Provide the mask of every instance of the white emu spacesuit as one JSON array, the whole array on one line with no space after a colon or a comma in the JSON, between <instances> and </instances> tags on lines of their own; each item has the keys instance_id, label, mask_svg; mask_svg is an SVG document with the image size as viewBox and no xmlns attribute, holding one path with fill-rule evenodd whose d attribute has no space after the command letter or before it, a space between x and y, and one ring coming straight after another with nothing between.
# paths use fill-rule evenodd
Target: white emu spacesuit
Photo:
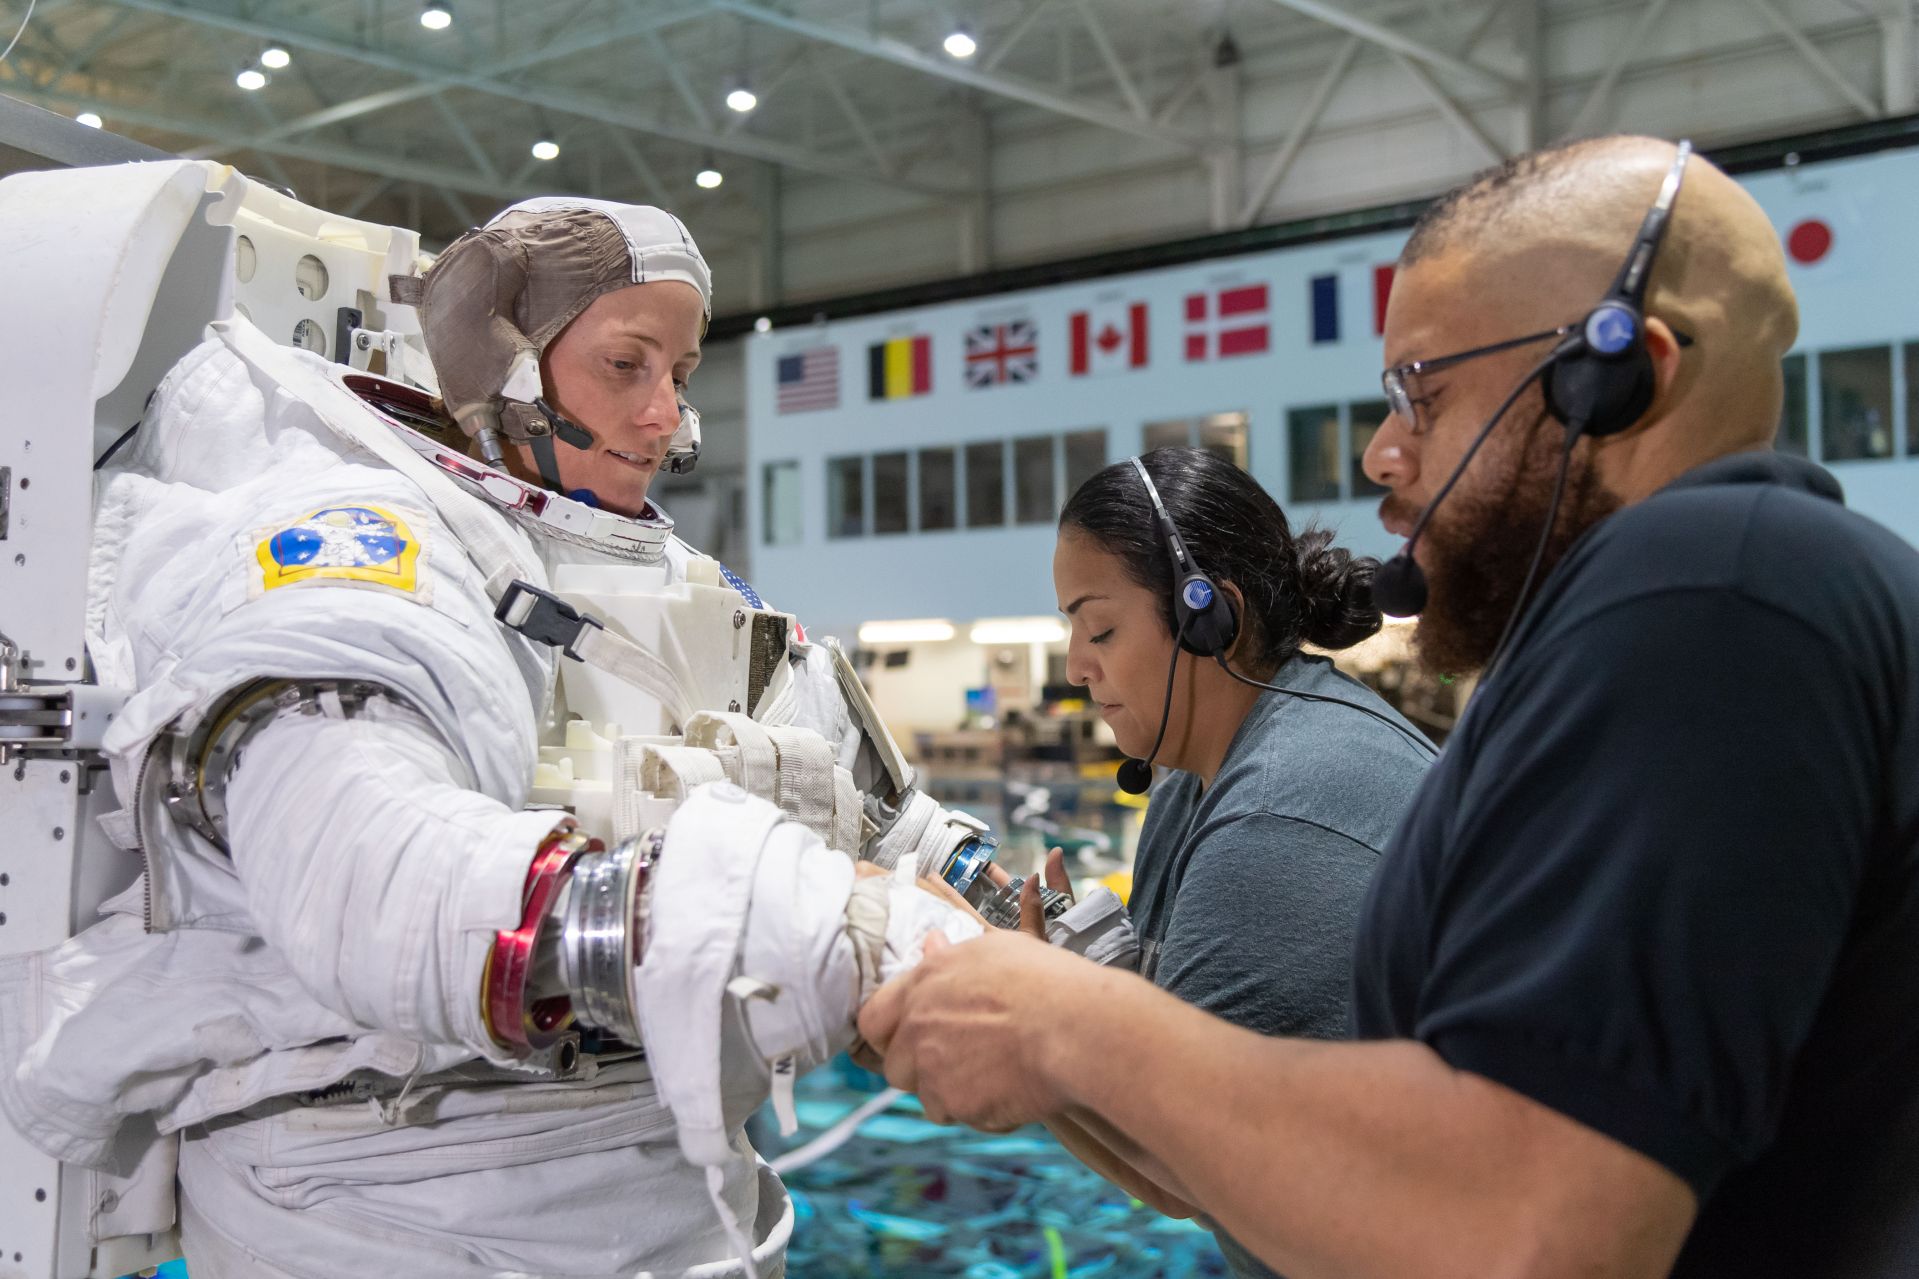
<instances>
[{"instance_id":1,"label":"white emu spacesuit","mask_svg":"<svg viewBox=\"0 0 1919 1279\"><path fill-rule=\"evenodd\" d=\"M116 843L144 854L144 874L65 945L0 961L0 1104L14 1129L71 1166L112 1166L149 1199L178 1172L182 1232L194 1279L381 1273L427 1276L780 1273L791 1204L742 1136L751 1109L850 1042L859 1001L939 929L960 940L978 924L910 885L916 872L966 885L992 852L978 825L920 795L840 657L677 539L655 506L626 517L559 481L601 427L569 418L570 387L542 385L541 355L589 303L626 289L691 290L709 313L708 271L684 226L657 209L545 200L510 211L393 292L419 305L441 399L279 345L237 313L166 373L130 440L97 473L85 645L98 684L129 691L102 744L121 809L103 820ZM683 409L659 435L667 464L697 449L697 418ZM127 1211L117 1190L88 1208L96 1236ZM898 871L859 876L856 854ZM441 406L462 429L430 434Z\"/></svg>"}]
</instances>

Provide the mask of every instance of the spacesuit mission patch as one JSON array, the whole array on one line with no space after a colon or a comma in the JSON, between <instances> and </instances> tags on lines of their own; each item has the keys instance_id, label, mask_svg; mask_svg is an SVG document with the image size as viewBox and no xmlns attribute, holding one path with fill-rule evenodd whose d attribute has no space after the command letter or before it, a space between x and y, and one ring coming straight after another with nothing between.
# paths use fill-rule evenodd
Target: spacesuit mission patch
<instances>
[{"instance_id":1,"label":"spacesuit mission patch","mask_svg":"<svg viewBox=\"0 0 1919 1279\"><path fill-rule=\"evenodd\" d=\"M423 546L406 521L389 509L368 505L342 505L318 509L287 525L261 530L254 556L262 572L261 587L264 591L314 581L327 581L379 586L412 595L419 591L418 561Z\"/></svg>"}]
</instances>

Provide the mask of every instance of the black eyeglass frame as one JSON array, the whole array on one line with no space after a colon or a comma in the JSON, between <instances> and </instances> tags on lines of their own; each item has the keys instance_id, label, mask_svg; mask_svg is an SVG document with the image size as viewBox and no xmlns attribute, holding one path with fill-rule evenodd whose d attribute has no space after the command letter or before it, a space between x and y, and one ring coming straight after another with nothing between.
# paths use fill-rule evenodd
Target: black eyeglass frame
<instances>
[{"instance_id":1,"label":"black eyeglass frame","mask_svg":"<svg viewBox=\"0 0 1919 1279\"><path fill-rule=\"evenodd\" d=\"M1425 429L1416 415L1416 404L1406 385L1406 378L1442 371L1484 356L1551 339L1563 339L1580 331L1582 323L1575 323L1431 359L1412 361L1387 368L1381 374L1382 391L1392 413L1401 417L1413 435L1423 434ZM1684 349L1695 345L1695 338L1674 327L1672 332L1678 346Z\"/></svg>"}]
</instances>

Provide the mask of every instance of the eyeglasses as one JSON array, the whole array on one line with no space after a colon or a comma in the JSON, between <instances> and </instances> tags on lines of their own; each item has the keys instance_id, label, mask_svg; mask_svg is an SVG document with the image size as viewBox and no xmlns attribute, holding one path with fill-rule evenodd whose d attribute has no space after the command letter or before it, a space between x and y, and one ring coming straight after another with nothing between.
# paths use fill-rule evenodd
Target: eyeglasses
<instances>
[{"instance_id":1,"label":"eyeglasses","mask_svg":"<svg viewBox=\"0 0 1919 1279\"><path fill-rule=\"evenodd\" d=\"M1481 357L1544 341L1562 339L1579 331L1581 325L1575 323L1428 360L1413 361L1388 368L1381 373L1381 387L1391 412L1405 422L1410 433L1416 436L1424 433L1427 427L1417 416L1415 407L1428 401L1431 397L1419 394L1417 379L1422 375L1440 372ZM1693 346L1694 338L1673 328L1674 339L1681 348Z\"/></svg>"}]
</instances>

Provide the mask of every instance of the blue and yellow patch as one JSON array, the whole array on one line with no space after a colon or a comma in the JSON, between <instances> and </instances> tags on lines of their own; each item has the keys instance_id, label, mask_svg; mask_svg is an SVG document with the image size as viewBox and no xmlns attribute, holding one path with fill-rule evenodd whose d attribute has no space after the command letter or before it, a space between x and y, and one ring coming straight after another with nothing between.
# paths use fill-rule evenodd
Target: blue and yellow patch
<instances>
[{"instance_id":1,"label":"blue and yellow patch","mask_svg":"<svg viewBox=\"0 0 1919 1279\"><path fill-rule=\"evenodd\" d=\"M254 554L263 574L262 585L268 590L315 580L334 580L377 585L412 594L418 588L417 567L421 545L405 521L392 512L377 506L323 507L261 538Z\"/></svg>"}]
</instances>

